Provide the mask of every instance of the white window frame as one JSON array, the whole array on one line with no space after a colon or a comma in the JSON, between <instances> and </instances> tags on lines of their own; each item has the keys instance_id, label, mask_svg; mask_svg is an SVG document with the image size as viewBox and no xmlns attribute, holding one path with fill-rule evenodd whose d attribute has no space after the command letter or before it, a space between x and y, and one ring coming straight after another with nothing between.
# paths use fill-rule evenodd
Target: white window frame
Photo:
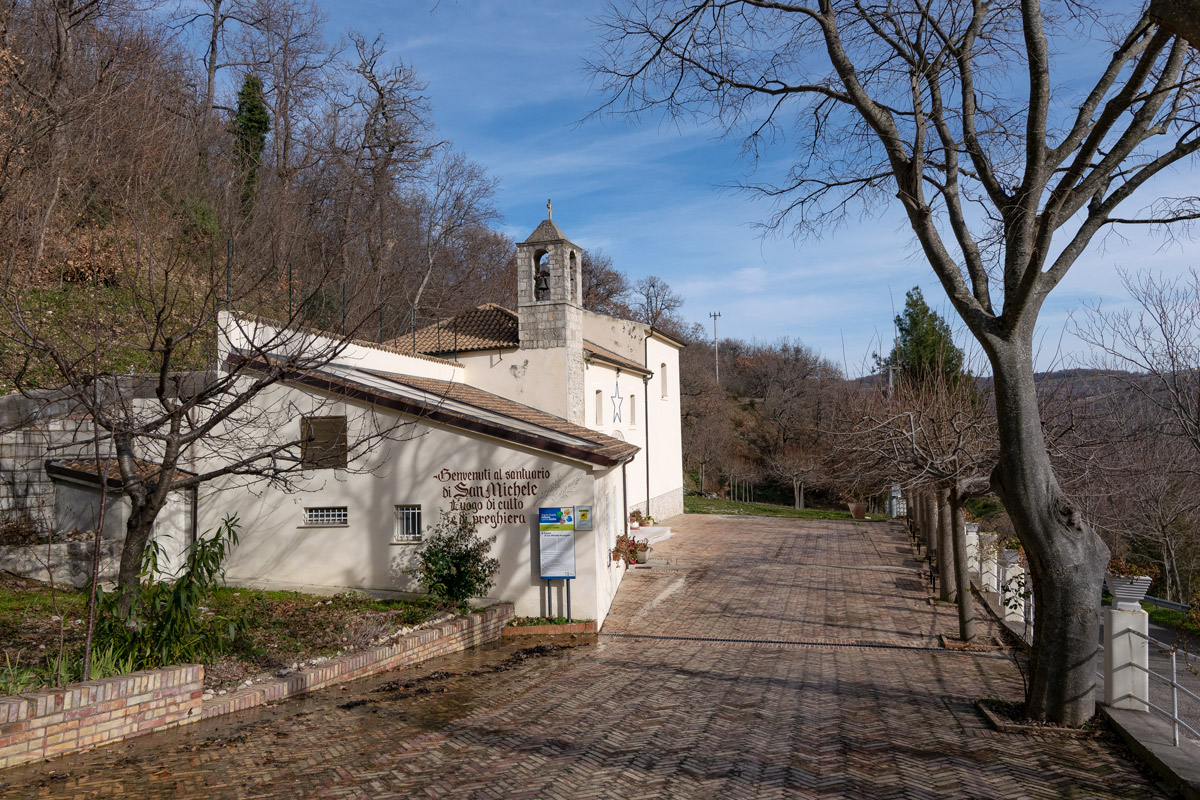
<instances>
[{"instance_id":1,"label":"white window frame","mask_svg":"<svg viewBox=\"0 0 1200 800\"><path fill-rule=\"evenodd\" d=\"M599 427L604 425L604 404L603 391L598 388L595 392L595 425Z\"/></svg>"},{"instance_id":2,"label":"white window frame","mask_svg":"<svg viewBox=\"0 0 1200 800\"><path fill-rule=\"evenodd\" d=\"M629 397L630 408L629 415L629 423L630 427L637 427L637 413L636 394L630 394Z\"/></svg>"},{"instance_id":3,"label":"white window frame","mask_svg":"<svg viewBox=\"0 0 1200 800\"><path fill-rule=\"evenodd\" d=\"M392 544L400 545L417 544L422 543L422 508L420 504L395 504L394 509L394 522Z\"/></svg>"},{"instance_id":4,"label":"white window frame","mask_svg":"<svg viewBox=\"0 0 1200 800\"><path fill-rule=\"evenodd\" d=\"M317 506L315 507L303 507L303 522L301 527L349 527L349 521L348 506Z\"/></svg>"},{"instance_id":5,"label":"white window frame","mask_svg":"<svg viewBox=\"0 0 1200 800\"><path fill-rule=\"evenodd\" d=\"M668 399L668 385L667 364L664 362L660 364L660 377L661 385L660 389L661 393L661 399Z\"/></svg>"}]
</instances>

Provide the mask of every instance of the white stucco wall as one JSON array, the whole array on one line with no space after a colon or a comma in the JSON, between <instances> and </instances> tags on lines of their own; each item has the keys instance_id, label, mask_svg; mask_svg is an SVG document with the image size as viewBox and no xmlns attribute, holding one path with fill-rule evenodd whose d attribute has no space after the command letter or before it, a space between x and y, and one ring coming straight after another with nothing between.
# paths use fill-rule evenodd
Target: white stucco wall
<instances>
[{"instance_id":1,"label":"white stucco wall","mask_svg":"<svg viewBox=\"0 0 1200 800\"><path fill-rule=\"evenodd\" d=\"M507 350L459 354L458 358L465 368L459 380L470 385L563 418L568 419L568 361L566 348Z\"/></svg>"},{"instance_id":2,"label":"white stucco wall","mask_svg":"<svg viewBox=\"0 0 1200 800\"><path fill-rule=\"evenodd\" d=\"M583 338L592 342L638 363L642 363L644 354L642 342L647 326L643 323L615 318L584 309L583 316Z\"/></svg>"},{"instance_id":3,"label":"white stucco wall","mask_svg":"<svg viewBox=\"0 0 1200 800\"><path fill-rule=\"evenodd\" d=\"M440 380L462 382L464 369L459 365L441 360L406 354L367 344L341 340L312 333L288 332L281 335L278 328L264 322L223 311L218 313L218 326L222 334L218 339L218 355L221 365L231 350L247 349L252 342L273 352L287 353L303 350L314 355L319 361L324 353L329 361L362 369L368 369Z\"/></svg>"},{"instance_id":4,"label":"white stucco wall","mask_svg":"<svg viewBox=\"0 0 1200 800\"><path fill-rule=\"evenodd\" d=\"M451 510L464 502L481 503L479 533L498 536L491 553L502 564L490 597L514 602L519 615L537 615L545 612L545 583L538 578L537 511L539 507L590 505L595 509L594 531L576 533L577 578L573 588L573 615L602 620L616 585L608 559L608 520L596 501L596 474L590 466L480 435L418 422L404 429L405 439L388 441L346 469L305 470L290 491L259 484L247 488L232 477L201 488L201 527L215 528L226 513L237 512L241 523L240 542L226 565L230 583L285 588L314 587L401 591L418 591L415 581L402 573L411 564L419 545L393 543L396 505L421 505L423 528L434 524L442 510ZM302 412L307 403L324 414L346 413L352 439L373 420L368 408L348 401L331 405L317 394L278 386L269 392L271 406ZM304 508L347 506L350 522L341 527L305 527ZM555 613L562 609L562 581L556 582ZM277 421L280 428L300 425L298 415ZM471 479L453 473L480 473ZM377 414L375 424L389 415Z\"/></svg>"},{"instance_id":5,"label":"white stucco wall","mask_svg":"<svg viewBox=\"0 0 1200 800\"><path fill-rule=\"evenodd\" d=\"M683 513L683 481L679 369L678 348L652 335L647 341L647 368L656 373L649 386L649 417L647 426L648 438L646 449L648 454L650 511L657 520ZM662 364L666 365L665 380Z\"/></svg>"}]
</instances>

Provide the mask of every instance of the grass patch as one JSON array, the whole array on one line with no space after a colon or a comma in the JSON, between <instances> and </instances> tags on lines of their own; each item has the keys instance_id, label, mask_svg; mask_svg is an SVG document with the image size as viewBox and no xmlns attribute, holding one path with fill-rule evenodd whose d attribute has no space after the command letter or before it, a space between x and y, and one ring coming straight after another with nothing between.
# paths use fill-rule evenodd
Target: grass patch
<instances>
[{"instance_id":1,"label":"grass patch","mask_svg":"<svg viewBox=\"0 0 1200 800\"><path fill-rule=\"evenodd\" d=\"M799 510L789 506L763 503L749 503L691 495L684 498L685 513L739 515L806 519L847 520L853 519L850 513L845 510L820 509L808 508ZM887 521L886 514L867 515L872 521Z\"/></svg>"},{"instance_id":2,"label":"grass patch","mask_svg":"<svg viewBox=\"0 0 1200 800\"><path fill-rule=\"evenodd\" d=\"M1164 627L1193 635L1200 635L1200 627L1193 623L1188 621L1186 613L1177 610L1158 607L1144 601L1141 606L1147 611L1150 621Z\"/></svg>"}]
</instances>

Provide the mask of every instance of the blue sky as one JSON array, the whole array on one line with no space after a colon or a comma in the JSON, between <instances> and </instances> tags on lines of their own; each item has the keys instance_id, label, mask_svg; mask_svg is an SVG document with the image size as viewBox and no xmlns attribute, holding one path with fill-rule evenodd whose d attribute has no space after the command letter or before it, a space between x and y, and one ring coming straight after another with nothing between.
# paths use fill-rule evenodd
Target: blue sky
<instances>
[{"instance_id":1,"label":"blue sky","mask_svg":"<svg viewBox=\"0 0 1200 800\"><path fill-rule=\"evenodd\" d=\"M543 0L424 0L401 2L347 0L327 4L331 36L352 27L367 34L383 33L392 52L414 66L428 85L439 133L501 180L498 197L506 231L520 241L544 218L546 199L553 198L555 222L581 247L604 250L632 278L658 274L686 298L684 317L711 326L709 312L718 312L721 337L768 340L786 336L803 341L857 375L869 353L890 343L893 308L902 308L906 290L917 284L951 322L955 319L931 270L922 262L898 210L827 233L821 241L796 243L786 238L763 239L752 224L769 214L766 204L720 188L746 176L746 165L738 160L738 142L718 140L715 130L646 120L636 125L619 119L581 121L602 101L582 63L598 36L587 17L602 10L599 3ZM1087 300L1118 308L1125 300L1116 268L1150 268L1174 274L1193 263L1182 245L1162 249L1157 241L1110 237L1104 247L1094 245L1056 290L1042 312L1039 369L1081 357L1081 345L1063 331L1069 313ZM1191 183L1192 175L1177 175L1173 181Z\"/></svg>"}]
</instances>

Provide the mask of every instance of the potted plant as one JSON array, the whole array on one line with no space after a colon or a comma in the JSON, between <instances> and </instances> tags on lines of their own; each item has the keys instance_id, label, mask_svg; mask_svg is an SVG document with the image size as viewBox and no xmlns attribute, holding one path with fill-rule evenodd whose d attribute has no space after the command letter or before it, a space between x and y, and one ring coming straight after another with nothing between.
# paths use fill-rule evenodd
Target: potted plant
<instances>
[{"instance_id":1,"label":"potted plant","mask_svg":"<svg viewBox=\"0 0 1200 800\"><path fill-rule=\"evenodd\" d=\"M646 560L649 547L648 540L639 541L627 534L622 533L617 537L615 546L612 551L613 560L622 560L626 565L642 563Z\"/></svg>"},{"instance_id":2,"label":"potted plant","mask_svg":"<svg viewBox=\"0 0 1200 800\"><path fill-rule=\"evenodd\" d=\"M629 525L630 529L638 529L643 521L643 513L639 510L636 509L629 514Z\"/></svg>"},{"instance_id":3,"label":"potted plant","mask_svg":"<svg viewBox=\"0 0 1200 800\"><path fill-rule=\"evenodd\" d=\"M1132 563L1119 556L1114 556L1109 562L1105 578L1106 587L1113 597L1114 607L1120 610L1141 610L1140 602L1145 596L1154 577L1158 576L1158 570L1152 566Z\"/></svg>"}]
</instances>

